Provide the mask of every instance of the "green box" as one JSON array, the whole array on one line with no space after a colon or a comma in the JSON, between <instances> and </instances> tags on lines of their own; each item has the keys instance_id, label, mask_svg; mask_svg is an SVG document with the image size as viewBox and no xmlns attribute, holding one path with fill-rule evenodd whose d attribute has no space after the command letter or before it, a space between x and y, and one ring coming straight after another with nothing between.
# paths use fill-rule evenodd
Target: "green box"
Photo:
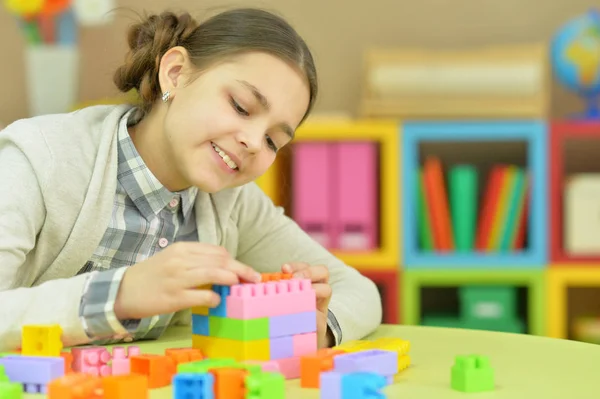
<instances>
[{"instance_id":1,"label":"green box","mask_svg":"<svg viewBox=\"0 0 600 399\"><path fill-rule=\"evenodd\" d=\"M516 313L517 291L516 287L512 286L476 285L466 286L460 288L461 316L465 319L471 321L484 321L488 320L497 321L504 321L508 322L516 319Z\"/></svg>"},{"instance_id":2,"label":"green box","mask_svg":"<svg viewBox=\"0 0 600 399\"><path fill-rule=\"evenodd\" d=\"M212 337L216 337L230 339L238 341L245 341L269 339L269 318L260 318L244 320L240 319L234 319L225 317L209 316L209 335Z\"/></svg>"}]
</instances>

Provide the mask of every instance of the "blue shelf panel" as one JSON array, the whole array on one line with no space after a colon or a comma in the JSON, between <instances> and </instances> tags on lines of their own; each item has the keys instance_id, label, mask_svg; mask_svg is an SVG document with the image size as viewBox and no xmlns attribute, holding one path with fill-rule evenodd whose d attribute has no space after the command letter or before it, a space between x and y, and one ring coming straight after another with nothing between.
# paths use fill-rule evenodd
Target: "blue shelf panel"
<instances>
[{"instance_id":1,"label":"blue shelf panel","mask_svg":"<svg viewBox=\"0 0 600 399\"><path fill-rule=\"evenodd\" d=\"M404 198L400 220L403 230L403 268L418 268L493 267L511 267L544 268L547 263L547 211L548 203L547 148L547 125L541 121L500 121L470 122L451 121L447 122L413 122L405 123L401 126L402 184ZM419 251L417 239L417 208L416 177L420 165L418 157L419 151L419 144L426 141L435 142L474 142L525 141L527 145L527 162L526 167L531 177L531 188L528 231L528 249L518 253L458 253L440 254Z\"/></svg>"}]
</instances>

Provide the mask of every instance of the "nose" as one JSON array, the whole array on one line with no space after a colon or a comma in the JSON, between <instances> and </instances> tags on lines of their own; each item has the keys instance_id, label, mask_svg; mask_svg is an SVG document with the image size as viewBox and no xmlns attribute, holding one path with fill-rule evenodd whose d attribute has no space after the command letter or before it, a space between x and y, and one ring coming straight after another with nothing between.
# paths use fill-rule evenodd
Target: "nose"
<instances>
[{"instance_id":1,"label":"nose","mask_svg":"<svg viewBox=\"0 0 600 399\"><path fill-rule=\"evenodd\" d=\"M257 131L253 132L254 131L245 131L239 133L237 137L238 143L246 149L249 153L255 153L259 151L261 147L263 134Z\"/></svg>"}]
</instances>

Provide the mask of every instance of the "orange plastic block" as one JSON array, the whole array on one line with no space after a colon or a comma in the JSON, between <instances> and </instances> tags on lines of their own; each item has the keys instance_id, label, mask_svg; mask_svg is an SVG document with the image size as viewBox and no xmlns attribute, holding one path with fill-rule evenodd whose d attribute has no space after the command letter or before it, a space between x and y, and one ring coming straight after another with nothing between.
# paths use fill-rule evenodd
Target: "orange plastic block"
<instances>
[{"instance_id":1,"label":"orange plastic block","mask_svg":"<svg viewBox=\"0 0 600 399\"><path fill-rule=\"evenodd\" d=\"M173 376L176 372L176 368L174 363L170 357L164 355L146 354L141 354L130 357L130 370L131 374L140 374L147 377L148 383L148 387L151 389L163 387L170 385Z\"/></svg>"},{"instance_id":2,"label":"orange plastic block","mask_svg":"<svg viewBox=\"0 0 600 399\"><path fill-rule=\"evenodd\" d=\"M286 273L278 272L276 273L261 273L261 282L277 281L286 280L292 279L292 274L290 273Z\"/></svg>"},{"instance_id":3,"label":"orange plastic block","mask_svg":"<svg viewBox=\"0 0 600 399\"><path fill-rule=\"evenodd\" d=\"M67 374L73 372L72 367L73 360L73 356L72 353L68 352L63 352L59 355L64 359L65 369L64 373Z\"/></svg>"},{"instance_id":4,"label":"orange plastic block","mask_svg":"<svg viewBox=\"0 0 600 399\"><path fill-rule=\"evenodd\" d=\"M72 373L53 380L47 385L47 399L104 399L102 385L102 381L100 377L94 376L84 373Z\"/></svg>"},{"instance_id":5,"label":"orange plastic block","mask_svg":"<svg viewBox=\"0 0 600 399\"><path fill-rule=\"evenodd\" d=\"M57 324L55 325L27 325L22 327L22 342L21 355L28 356L59 357L63 347L62 340L61 342L62 328Z\"/></svg>"},{"instance_id":6,"label":"orange plastic block","mask_svg":"<svg viewBox=\"0 0 600 399\"><path fill-rule=\"evenodd\" d=\"M149 396L149 380L147 376L136 374L128 374L130 375L108 376L102 378L102 385L104 392L104 399L147 399Z\"/></svg>"},{"instance_id":7,"label":"orange plastic block","mask_svg":"<svg viewBox=\"0 0 600 399\"><path fill-rule=\"evenodd\" d=\"M245 378L248 373L246 370L233 368L215 368L208 371L215 377L214 388L214 399L245 399L246 397Z\"/></svg>"},{"instance_id":8,"label":"orange plastic block","mask_svg":"<svg viewBox=\"0 0 600 399\"><path fill-rule=\"evenodd\" d=\"M171 348L165 350L165 356L169 357L174 363L175 367L182 363L185 363L202 360L204 359L204 357L201 350L192 348Z\"/></svg>"},{"instance_id":9,"label":"orange plastic block","mask_svg":"<svg viewBox=\"0 0 600 399\"><path fill-rule=\"evenodd\" d=\"M320 388L320 373L326 371L332 370L334 366L333 358L338 355L346 353L341 350L336 350L329 348L324 348L319 350L315 354L301 357L300 361L301 387L306 388Z\"/></svg>"}]
</instances>

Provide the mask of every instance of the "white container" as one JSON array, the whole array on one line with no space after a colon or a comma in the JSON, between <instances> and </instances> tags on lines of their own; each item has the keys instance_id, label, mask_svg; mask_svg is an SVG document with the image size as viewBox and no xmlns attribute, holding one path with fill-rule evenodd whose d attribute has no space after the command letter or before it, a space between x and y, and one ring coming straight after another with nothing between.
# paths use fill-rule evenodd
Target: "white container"
<instances>
[{"instance_id":1,"label":"white container","mask_svg":"<svg viewBox=\"0 0 600 399\"><path fill-rule=\"evenodd\" d=\"M26 73L29 111L31 116L69 112L75 104L77 99L79 78L79 51L77 46L45 45L37 45L26 48Z\"/></svg>"},{"instance_id":2,"label":"white container","mask_svg":"<svg viewBox=\"0 0 600 399\"><path fill-rule=\"evenodd\" d=\"M600 174L596 173L574 175L568 178L565 185L564 200L564 248L567 253L571 255L588 256L595 256L600 255Z\"/></svg>"}]
</instances>

